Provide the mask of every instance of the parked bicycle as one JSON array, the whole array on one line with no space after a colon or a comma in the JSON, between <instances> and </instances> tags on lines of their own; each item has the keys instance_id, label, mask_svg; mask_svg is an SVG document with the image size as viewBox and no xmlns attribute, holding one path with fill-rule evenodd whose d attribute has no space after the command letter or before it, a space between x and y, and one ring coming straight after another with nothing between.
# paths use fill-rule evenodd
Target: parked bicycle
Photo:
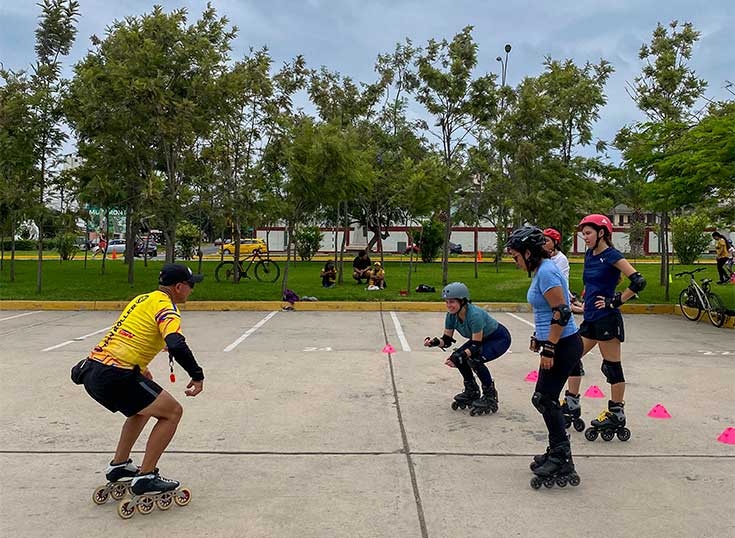
<instances>
[{"instance_id":1,"label":"parked bicycle","mask_svg":"<svg viewBox=\"0 0 735 538\"><path fill-rule=\"evenodd\" d=\"M251 255L239 260L239 270L241 278L250 278L249 273L250 269L254 267L255 278L259 281L264 282L273 282L277 281L280 275L280 268L277 263L269 258L267 253L264 257L259 249L255 249ZM223 281L234 282L235 276L235 265L234 261L223 261L215 268L215 278L218 282Z\"/></svg>"},{"instance_id":2,"label":"parked bicycle","mask_svg":"<svg viewBox=\"0 0 735 538\"><path fill-rule=\"evenodd\" d=\"M701 287L694 277L695 273L706 270L703 266L692 271L685 271L675 274L676 278L686 275L690 277L688 287L682 290L679 296L679 305L682 313L688 320L697 321L702 315L703 311L706 311L711 322L716 327L721 327L724 323L727 316L725 307L721 298L711 291L711 285L712 279L708 278L701 279Z\"/></svg>"}]
</instances>

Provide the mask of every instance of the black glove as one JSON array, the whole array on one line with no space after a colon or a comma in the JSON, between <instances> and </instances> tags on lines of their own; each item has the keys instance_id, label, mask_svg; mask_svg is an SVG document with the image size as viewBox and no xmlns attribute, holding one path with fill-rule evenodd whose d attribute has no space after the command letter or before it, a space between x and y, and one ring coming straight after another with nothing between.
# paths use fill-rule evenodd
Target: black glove
<instances>
[{"instance_id":1,"label":"black glove","mask_svg":"<svg viewBox=\"0 0 735 538\"><path fill-rule=\"evenodd\" d=\"M539 340L536 339L535 332L534 333L530 338L530 345L529 349L534 352L539 352L540 350L540 344Z\"/></svg>"},{"instance_id":2,"label":"black glove","mask_svg":"<svg viewBox=\"0 0 735 538\"><path fill-rule=\"evenodd\" d=\"M621 292L617 292L612 298L605 297L605 309L611 309L618 308L624 304L624 301L622 301Z\"/></svg>"},{"instance_id":3,"label":"black glove","mask_svg":"<svg viewBox=\"0 0 735 538\"><path fill-rule=\"evenodd\" d=\"M427 336L425 340L429 340L429 344L428 347L436 347L440 346L442 342L441 341L440 339L436 337L432 338Z\"/></svg>"},{"instance_id":4,"label":"black glove","mask_svg":"<svg viewBox=\"0 0 735 538\"><path fill-rule=\"evenodd\" d=\"M554 359L555 357L555 344L545 340L541 346L540 356L542 357Z\"/></svg>"}]
</instances>

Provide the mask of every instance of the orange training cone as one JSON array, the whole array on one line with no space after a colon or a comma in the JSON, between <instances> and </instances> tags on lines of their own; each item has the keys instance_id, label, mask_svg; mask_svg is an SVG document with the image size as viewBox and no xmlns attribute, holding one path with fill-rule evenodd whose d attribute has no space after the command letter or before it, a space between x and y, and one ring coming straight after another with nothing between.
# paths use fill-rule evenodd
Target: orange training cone
<instances>
[{"instance_id":1,"label":"orange training cone","mask_svg":"<svg viewBox=\"0 0 735 538\"><path fill-rule=\"evenodd\" d=\"M482 251L478 251L478 261L481 262L482 260Z\"/></svg>"},{"instance_id":2,"label":"orange training cone","mask_svg":"<svg viewBox=\"0 0 735 538\"><path fill-rule=\"evenodd\" d=\"M117 254L115 250L113 250L112 253L112 260L116 260L117 258Z\"/></svg>"}]
</instances>

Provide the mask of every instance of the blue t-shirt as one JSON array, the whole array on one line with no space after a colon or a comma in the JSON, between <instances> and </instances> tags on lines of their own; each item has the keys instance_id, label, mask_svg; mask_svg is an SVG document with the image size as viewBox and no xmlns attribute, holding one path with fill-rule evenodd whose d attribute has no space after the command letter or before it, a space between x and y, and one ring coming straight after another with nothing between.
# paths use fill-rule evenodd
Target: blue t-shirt
<instances>
[{"instance_id":1,"label":"blue t-shirt","mask_svg":"<svg viewBox=\"0 0 735 538\"><path fill-rule=\"evenodd\" d=\"M553 313L551 307L544 296L547 291L555 287L561 287L564 300L568 306L569 292L567 281L555 263L549 259L543 259L535 274L527 293L527 301L532 306L534 313L535 330L537 340L548 340ZM563 328L561 338L571 335L578 331L573 315Z\"/></svg>"},{"instance_id":2,"label":"blue t-shirt","mask_svg":"<svg viewBox=\"0 0 735 538\"><path fill-rule=\"evenodd\" d=\"M459 317L455 314L447 313L445 320L445 328L458 331L464 337L469 339L472 338L472 334L482 331L483 336L483 340L489 337L498 328L498 322L484 310L468 302L464 321L460 321Z\"/></svg>"},{"instance_id":3,"label":"blue t-shirt","mask_svg":"<svg viewBox=\"0 0 735 538\"><path fill-rule=\"evenodd\" d=\"M598 296L613 297L620 278L621 272L614 264L625 257L615 248L609 247L597 255L592 255L593 249L586 250L583 274L583 280L585 288L584 309L584 320L589 321L595 321L603 318L613 312L618 312L618 309L597 309L595 305Z\"/></svg>"}]
</instances>

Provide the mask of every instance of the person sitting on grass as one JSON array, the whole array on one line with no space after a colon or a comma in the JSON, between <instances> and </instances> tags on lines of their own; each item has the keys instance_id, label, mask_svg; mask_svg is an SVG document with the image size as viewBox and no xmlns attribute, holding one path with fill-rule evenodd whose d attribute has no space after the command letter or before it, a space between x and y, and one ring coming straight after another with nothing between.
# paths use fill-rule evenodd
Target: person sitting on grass
<instances>
[{"instance_id":1,"label":"person sitting on grass","mask_svg":"<svg viewBox=\"0 0 735 538\"><path fill-rule=\"evenodd\" d=\"M385 288L385 272L382 266L382 262L376 261L373 265L371 271L370 269L368 273L369 277L368 284L369 282L368 290L377 290Z\"/></svg>"},{"instance_id":2,"label":"person sitting on grass","mask_svg":"<svg viewBox=\"0 0 735 538\"><path fill-rule=\"evenodd\" d=\"M322 288L331 288L335 287L337 274L333 259L326 262L326 263L323 269L321 270L320 275L322 279Z\"/></svg>"},{"instance_id":3,"label":"person sitting on grass","mask_svg":"<svg viewBox=\"0 0 735 538\"><path fill-rule=\"evenodd\" d=\"M362 284L362 280L364 279L368 282L370 275L370 268L372 263L365 250L360 250L353 261L353 277L357 282L357 284Z\"/></svg>"}]
</instances>

